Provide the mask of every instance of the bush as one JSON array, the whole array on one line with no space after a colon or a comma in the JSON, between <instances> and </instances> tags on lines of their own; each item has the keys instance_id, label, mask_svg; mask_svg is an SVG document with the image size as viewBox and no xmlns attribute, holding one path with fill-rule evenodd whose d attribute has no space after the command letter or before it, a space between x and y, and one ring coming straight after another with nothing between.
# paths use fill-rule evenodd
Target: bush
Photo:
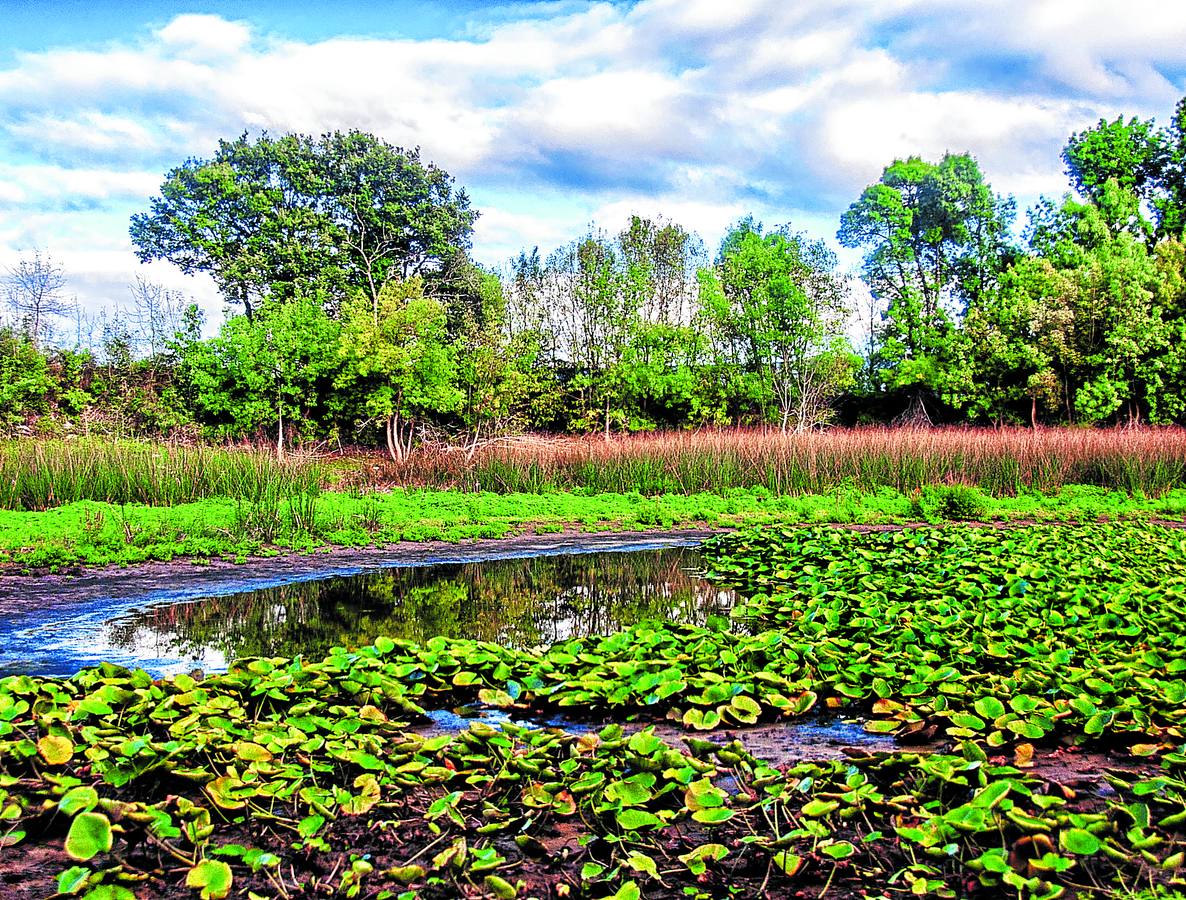
<instances>
[{"instance_id":1,"label":"bush","mask_svg":"<svg viewBox=\"0 0 1186 900\"><path fill-rule=\"evenodd\" d=\"M938 520L981 520L987 515L987 499L981 491L968 485L956 484L931 486L925 487L916 493L913 503L913 514L929 521Z\"/></svg>"}]
</instances>

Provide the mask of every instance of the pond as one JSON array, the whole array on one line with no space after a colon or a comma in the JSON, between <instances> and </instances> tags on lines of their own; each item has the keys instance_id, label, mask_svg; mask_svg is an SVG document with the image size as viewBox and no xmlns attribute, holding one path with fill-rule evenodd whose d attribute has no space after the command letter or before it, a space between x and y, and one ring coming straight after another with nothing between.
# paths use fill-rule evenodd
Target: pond
<instances>
[{"instance_id":1,"label":"pond","mask_svg":"<svg viewBox=\"0 0 1186 900\"><path fill-rule=\"evenodd\" d=\"M405 559L362 558L355 565L264 563L205 571L193 566L164 568L152 577L119 574L22 591L0 584L0 674L68 675L104 660L143 669L160 676L195 670L222 672L236 657L263 656L322 658L331 647L368 645L381 635L423 642L436 635L487 640L518 648L544 646L574 637L607 634L646 619L704 623L711 615L727 615L735 597L694 575L701 562L692 536L683 538L543 543L523 550L414 554Z\"/></svg>"}]
</instances>

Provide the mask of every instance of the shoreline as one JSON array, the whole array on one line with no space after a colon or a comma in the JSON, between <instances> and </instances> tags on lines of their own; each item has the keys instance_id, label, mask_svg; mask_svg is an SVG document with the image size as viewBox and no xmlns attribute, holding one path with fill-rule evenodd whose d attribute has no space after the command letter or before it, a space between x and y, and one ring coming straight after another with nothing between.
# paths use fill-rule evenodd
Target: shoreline
<instances>
[{"instance_id":1,"label":"shoreline","mask_svg":"<svg viewBox=\"0 0 1186 900\"><path fill-rule=\"evenodd\" d=\"M65 571L26 568L14 563L0 563L0 615L11 609L13 600L34 598L54 601L49 589L66 587L70 594L120 596L111 592L121 584L150 583L177 573L218 586L236 579L221 576L249 572L258 573L246 590L392 568L473 563L491 560L576 553L613 552L695 546L714 535L729 532L748 525L710 526L703 522L683 526L589 531L570 524L559 531L533 532L530 524L525 531L503 537L393 542L362 547L327 544L310 550L273 546L274 554L252 554L239 561L228 556L178 556L172 560L73 566ZM1186 519L1133 516L1116 518L1080 519L947 520L937 523L920 520L900 522L814 522L796 521L752 523L769 527L792 528L825 527L863 532L895 531L930 527L1017 528L1045 525L1078 527L1083 525L1132 522L1186 530ZM96 581L103 583L103 591L92 590Z\"/></svg>"},{"instance_id":2,"label":"shoreline","mask_svg":"<svg viewBox=\"0 0 1186 900\"><path fill-rule=\"evenodd\" d=\"M499 538L468 539L457 542L435 540L423 542L406 541L364 548L329 546L311 551L282 552L271 556L250 556L243 563L224 558L179 558L166 562L155 561L128 565L83 566L69 572L24 574L0 567L0 616L32 603L49 604L141 595L155 599L185 600L394 568L440 565L457 565L493 560L578 553L619 552L697 546L707 538L731 529L693 527L646 530L588 532L571 529L550 533L527 533Z\"/></svg>"}]
</instances>

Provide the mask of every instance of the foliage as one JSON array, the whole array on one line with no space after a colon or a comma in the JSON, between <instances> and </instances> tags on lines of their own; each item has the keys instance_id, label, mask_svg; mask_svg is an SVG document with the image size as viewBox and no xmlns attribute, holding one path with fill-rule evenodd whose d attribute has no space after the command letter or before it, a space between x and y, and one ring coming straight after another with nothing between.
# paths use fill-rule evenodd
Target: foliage
<instances>
[{"instance_id":1,"label":"foliage","mask_svg":"<svg viewBox=\"0 0 1186 900\"><path fill-rule=\"evenodd\" d=\"M370 386L366 391L366 413L384 420L387 447L393 460L403 460L411 450L417 418L427 413L449 412L460 404L461 396L454 383L456 364L452 349L447 339L445 310L439 302L423 297L422 283L418 278L404 282L393 282L383 287L373 301L366 299L348 302L343 311L341 357Z\"/></svg>"},{"instance_id":2,"label":"foliage","mask_svg":"<svg viewBox=\"0 0 1186 900\"><path fill-rule=\"evenodd\" d=\"M883 376L890 384L941 387L943 368L958 316L989 293L1009 256L1008 233L1013 211L1011 202L994 195L971 156L947 154L936 164L914 157L896 161L885 169L879 182L868 187L843 215L838 237L843 246L868 248L864 260L864 277L871 291L887 305L880 354Z\"/></svg>"},{"instance_id":3,"label":"foliage","mask_svg":"<svg viewBox=\"0 0 1186 900\"><path fill-rule=\"evenodd\" d=\"M853 383L851 353L842 334L848 312L847 285L836 271L836 256L821 243L784 230L763 235L759 227L745 220L725 237L716 269L701 272L700 287L703 315L712 331L719 366L731 366L762 379L762 396L773 398L780 427L785 433L792 422L797 432L825 423L831 416L830 402Z\"/></svg>"},{"instance_id":4,"label":"foliage","mask_svg":"<svg viewBox=\"0 0 1186 900\"><path fill-rule=\"evenodd\" d=\"M523 252L499 273L478 267L467 255L476 214L447 172L361 131L224 140L212 159L192 159L170 171L148 211L133 218L132 236L142 259L172 259L185 272L211 272L232 307L243 309L204 341L196 308L141 280L131 289L137 312L85 325L78 314L75 351L54 348L47 339L62 316L66 273L50 256L35 253L10 271L5 283L19 318L14 324L33 344L12 347L26 362L0 400L0 425L6 432L156 434L276 441L278 453L315 439L372 445L379 433L397 461L422 437L445 436L473 454L486 442L523 430L588 434L771 423L802 430L827 423L1098 424L1186 422L1186 98L1168 125L1123 116L1071 135L1063 154L1076 196L1038 202L1020 244L1012 235L1013 200L994 193L975 159L966 153L893 160L843 213L837 239L864 252L864 291L855 296L826 247L786 227L768 233L750 217L728 232L711 266L699 238L674 221L633 216L617 233L592 229L547 255ZM854 305L861 309L862 359L848 345Z\"/></svg>"},{"instance_id":5,"label":"foliage","mask_svg":"<svg viewBox=\"0 0 1186 900\"><path fill-rule=\"evenodd\" d=\"M336 304L353 288L374 299L389 281L419 275L435 278L446 275L458 251L465 252L476 216L463 189L455 191L452 178L434 165L421 163L418 151L403 151L371 135L353 131L327 133L319 138L297 134L220 142L218 151L211 160L193 159L170 171L148 211L132 218L131 235L141 261L166 258L187 273L209 272L229 302L242 305L249 320L263 300L319 295Z\"/></svg>"},{"instance_id":6,"label":"foliage","mask_svg":"<svg viewBox=\"0 0 1186 900\"><path fill-rule=\"evenodd\" d=\"M224 323L218 335L210 340L190 342L183 347L179 378L197 418L219 436L257 435L275 428L276 445L281 452L285 445L284 424L297 433L322 430L345 417L341 398L332 392L334 384L349 378L349 368L344 376L337 350L341 326L327 316L318 302L309 298L299 298L286 303L267 303L252 318L232 317Z\"/></svg>"},{"instance_id":7,"label":"foliage","mask_svg":"<svg viewBox=\"0 0 1186 900\"><path fill-rule=\"evenodd\" d=\"M0 427L5 431L13 430L47 410L54 385L47 357L39 352L32 341L8 328L0 326Z\"/></svg>"}]
</instances>

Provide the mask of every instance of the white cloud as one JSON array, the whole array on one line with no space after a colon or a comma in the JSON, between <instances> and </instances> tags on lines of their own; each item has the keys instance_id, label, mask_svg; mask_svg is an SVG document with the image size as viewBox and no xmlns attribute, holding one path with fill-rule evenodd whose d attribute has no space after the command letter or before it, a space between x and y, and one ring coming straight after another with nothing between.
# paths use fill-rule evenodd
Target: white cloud
<instances>
[{"instance_id":1,"label":"white cloud","mask_svg":"<svg viewBox=\"0 0 1186 900\"><path fill-rule=\"evenodd\" d=\"M239 22L229 22L216 15L198 14L185 14L177 16L165 27L157 31L157 37L162 44L184 55L197 59L220 59L238 54L251 42L251 30L246 24Z\"/></svg>"},{"instance_id":2,"label":"white cloud","mask_svg":"<svg viewBox=\"0 0 1186 900\"><path fill-rule=\"evenodd\" d=\"M112 201L143 201L158 189L162 177L157 173L91 168L72 168L49 164L11 164L0 161L0 212L7 206L14 215L21 210L38 209L91 208Z\"/></svg>"},{"instance_id":3,"label":"white cloud","mask_svg":"<svg viewBox=\"0 0 1186 900\"><path fill-rule=\"evenodd\" d=\"M576 234L592 219L615 230L632 210L669 216L701 231L711 247L726 224L751 208L769 221L811 222L828 238L842 207L895 156L971 150L998 190L1017 192L1023 202L1065 189L1058 153L1067 134L1103 116L1167 114L1186 86L1186 5L1102 0L737 0L646 0L632 5L564 3L502 10L496 19L478 20L464 34L427 40L383 39L347 34L301 42L212 15L183 15L114 46L20 54L0 78L0 253L34 242L61 250L98 278L136 271L126 234L127 217L155 190L165 169L247 129L318 131L355 127L416 147L487 198L475 239L479 259L538 243L543 250ZM124 268L85 255L89 246L124 258Z\"/></svg>"}]
</instances>

